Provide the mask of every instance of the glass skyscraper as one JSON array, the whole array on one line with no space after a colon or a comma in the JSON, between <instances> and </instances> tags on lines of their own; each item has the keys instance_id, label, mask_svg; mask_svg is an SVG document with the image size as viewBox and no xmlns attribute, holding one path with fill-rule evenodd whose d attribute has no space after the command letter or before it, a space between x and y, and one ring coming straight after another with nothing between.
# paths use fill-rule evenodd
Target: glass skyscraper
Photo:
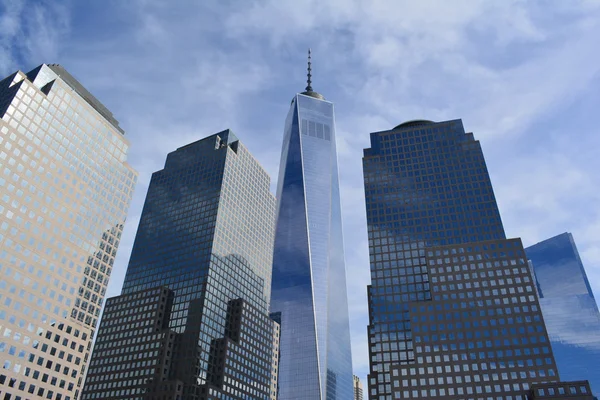
<instances>
[{"instance_id":1,"label":"glass skyscraper","mask_svg":"<svg viewBox=\"0 0 600 400\"><path fill-rule=\"evenodd\" d=\"M435 398L446 399L479 399L508 400L525 399L532 384L558 380L558 374L541 312L533 278L520 239L506 239L481 147L472 134L465 132L461 120L438 122L420 120L407 122L387 131L371 133L371 148L365 149L363 163L371 274L371 284L368 288L369 318L368 330L370 365L368 380L369 398L378 400Z\"/></svg>"},{"instance_id":2,"label":"glass skyscraper","mask_svg":"<svg viewBox=\"0 0 600 400\"><path fill-rule=\"evenodd\" d=\"M164 169L153 174L142 213L121 295L108 300L97 338L82 399L262 399L273 399L276 393L279 325L269 318L269 304L275 220L275 197L270 193L270 177L231 131L227 130L175 150L168 155Z\"/></svg>"},{"instance_id":3,"label":"glass skyscraper","mask_svg":"<svg viewBox=\"0 0 600 400\"><path fill-rule=\"evenodd\" d=\"M600 313L571 233L564 233L526 248L526 253L533 265L542 310L561 379L572 380L588 379L596 396L600 396Z\"/></svg>"},{"instance_id":4,"label":"glass skyscraper","mask_svg":"<svg viewBox=\"0 0 600 400\"><path fill-rule=\"evenodd\" d=\"M126 161L129 144L117 121L103 105L60 65L44 64L27 73L19 71L0 81L0 358L0 397L5 400L33 399L74 400L78 398L89 357L89 353L137 175Z\"/></svg>"},{"instance_id":5,"label":"glass skyscraper","mask_svg":"<svg viewBox=\"0 0 600 400\"><path fill-rule=\"evenodd\" d=\"M353 393L352 367L345 272L333 104L312 90L310 79L310 56L309 52L309 81L305 92L294 96L286 119L277 192L278 203L274 258L271 309L273 315L281 324L279 379L279 400L317 400L352 399Z\"/></svg>"}]
</instances>

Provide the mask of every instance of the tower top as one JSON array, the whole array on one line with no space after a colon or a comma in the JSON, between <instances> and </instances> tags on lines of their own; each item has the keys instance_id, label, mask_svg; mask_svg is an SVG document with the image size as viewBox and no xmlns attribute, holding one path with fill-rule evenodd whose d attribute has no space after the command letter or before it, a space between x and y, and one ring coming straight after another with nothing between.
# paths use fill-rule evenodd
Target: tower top
<instances>
[{"instance_id":1,"label":"tower top","mask_svg":"<svg viewBox=\"0 0 600 400\"><path fill-rule=\"evenodd\" d=\"M312 91L311 80L312 75L311 74L311 50L309 47L308 52L308 58L307 77L307 86L305 90L308 91Z\"/></svg>"},{"instance_id":2,"label":"tower top","mask_svg":"<svg viewBox=\"0 0 600 400\"><path fill-rule=\"evenodd\" d=\"M310 47L308 50L308 54L307 77L307 85L304 92L301 93L301 94L324 100L324 97L320 94L316 92L313 91L312 84L312 73L311 75L312 69L312 53Z\"/></svg>"}]
</instances>

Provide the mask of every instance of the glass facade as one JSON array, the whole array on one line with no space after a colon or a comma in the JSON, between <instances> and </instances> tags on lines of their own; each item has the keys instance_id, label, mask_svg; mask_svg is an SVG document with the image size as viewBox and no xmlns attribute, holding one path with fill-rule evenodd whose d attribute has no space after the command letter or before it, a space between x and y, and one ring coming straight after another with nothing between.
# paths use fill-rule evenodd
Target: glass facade
<instances>
[{"instance_id":1,"label":"glass facade","mask_svg":"<svg viewBox=\"0 0 600 400\"><path fill-rule=\"evenodd\" d=\"M532 383L559 380L529 266L520 239L506 239L481 147L471 133L465 133L461 120L443 122L413 121L402 124L391 130L371 134L371 148L364 150L363 166L370 256L371 280L368 292L370 322L368 328L370 367L368 379L369 398L378 400L435 398L454 399L525 399Z\"/></svg>"},{"instance_id":2,"label":"glass facade","mask_svg":"<svg viewBox=\"0 0 600 400\"><path fill-rule=\"evenodd\" d=\"M568 380L588 379L595 395L600 397L600 313L571 233L564 233L526 248L526 254L532 263L538 288L541 306L561 378Z\"/></svg>"},{"instance_id":3,"label":"glass facade","mask_svg":"<svg viewBox=\"0 0 600 400\"><path fill-rule=\"evenodd\" d=\"M44 64L27 73L18 71L0 82L0 358L2 365L0 372L0 393L3 399L20 399L37 398L63 400L78 399L88 360L91 344L137 176L136 172L126 162L129 144L113 115L61 66Z\"/></svg>"},{"instance_id":4,"label":"glass facade","mask_svg":"<svg viewBox=\"0 0 600 400\"><path fill-rule=\"evenodd\" d=\"M294 97L286 121L277 193L278 203L273 273L271 310L281 323L281 349L279 373L279 400L298 399L351 399L353 394L352 367L341 218L333 104L315 96L299 94Z\"/></svg>"},{"instance_id":5,"label":"glass facade","mask_svg":"<svg viewBox=\"0 0 600 400\"><path fill-rule=\"evenodd\" d=\"M275 220L275 198L270 192L270 177L230 130L226 130L178 149L168 155L164 169L153 174L135 240L121 296L109 300L100 329L85 388L83 399L161 399L165 397L175 399L272 399L276 392L278 325L268 317ZM142 302L143 298L158 298L163 286L172 298L161 309L161 301ZM133 354L152 345L154 350L142 366ZM139 305L158 315L157 319L148 314L139 316ZM138 329L145 326L149 329L140 336Z\"/></svg>"}]
</instances>

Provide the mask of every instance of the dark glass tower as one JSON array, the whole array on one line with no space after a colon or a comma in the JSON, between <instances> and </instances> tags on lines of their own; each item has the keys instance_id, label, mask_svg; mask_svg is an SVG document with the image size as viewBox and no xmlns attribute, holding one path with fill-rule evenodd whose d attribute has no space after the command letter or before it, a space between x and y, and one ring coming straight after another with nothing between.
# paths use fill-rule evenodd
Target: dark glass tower
<instances>
[{"instance_id":1,"label":"dark glass tower","mask_svg":"<svg viewBox=\"0 0 600 400\"><path fill-rule=\"evenodd\" d=\"M368 330L370 350L369 398L386 400L435 398L446 399L525 399L531 384L559 380L531 274L520 239L506 239L481 147L471 133L465 133L461 120L436 123L418 120L402 124L391 130L371 133L371 148L365 149L363 162L372 284L368 288L370 319Z\"/></svg>"},{"instance_id":2,"label":"dark glass tower","mask_svg":"<svg viewBox=\"0 0 600 400\"><path fill-rule=\"evenodd\" d=\"M526 248L526 254L532 263L539 292L540 302L558 368L562 379L571 380L588 379L596 395L600 397L600 314L584 268L571 233L564 233Z\"/></svg>"},{"instance_id":3,"label":"dark glass tower","mask_svg":"<svg viewBox=\"0 0 600 400\"><path fill-rule=\"evenodd\" d=\"M310 55L309 51L309 79L306 91L294 97L286 120L277 193L278 204L273 273L271 311L281 324L281 349L279 373L279 400L345 400L353 397L353 382L344 259L333 104L312 90L310 79Z\"/></svg>"},{"instance_id":4,"label":"dark glass tower","mask_svg":"<svg viewBox=\"0 0 600 400\"><path fill-rule=\"evenodd\" d=\"M277 353L278 325L268 317L274 233L275 199L271 193L269 176L230 130L226 130L178 149L168 155L164 169L153 174L146 199L121 295L108 300L96 343L83 395L83 399L273 399L276 392L274 374L277 369Z\"/></svg>"}]
</instances>

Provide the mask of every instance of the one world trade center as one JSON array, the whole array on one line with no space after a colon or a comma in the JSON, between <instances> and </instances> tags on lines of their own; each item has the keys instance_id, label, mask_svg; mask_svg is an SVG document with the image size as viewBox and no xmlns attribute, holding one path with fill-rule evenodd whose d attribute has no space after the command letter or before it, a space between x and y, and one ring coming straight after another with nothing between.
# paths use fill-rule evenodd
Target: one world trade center
<instances>
[{"instance_id":1,"label":"one world trade center","mask_svg":"<svg viewBox=\"0 0 600 400\"><path fill-rule=\"evenodd\" d=\"M271 310L273 318L281 324L278 400L347 400L353 398L352 367L341 213L333 104L311 88L311 61L309 49L308 72L308 84L305 91L294 96L286 119L277 191L278 209L273 266Z\"/></svg>"}]
</instances>

